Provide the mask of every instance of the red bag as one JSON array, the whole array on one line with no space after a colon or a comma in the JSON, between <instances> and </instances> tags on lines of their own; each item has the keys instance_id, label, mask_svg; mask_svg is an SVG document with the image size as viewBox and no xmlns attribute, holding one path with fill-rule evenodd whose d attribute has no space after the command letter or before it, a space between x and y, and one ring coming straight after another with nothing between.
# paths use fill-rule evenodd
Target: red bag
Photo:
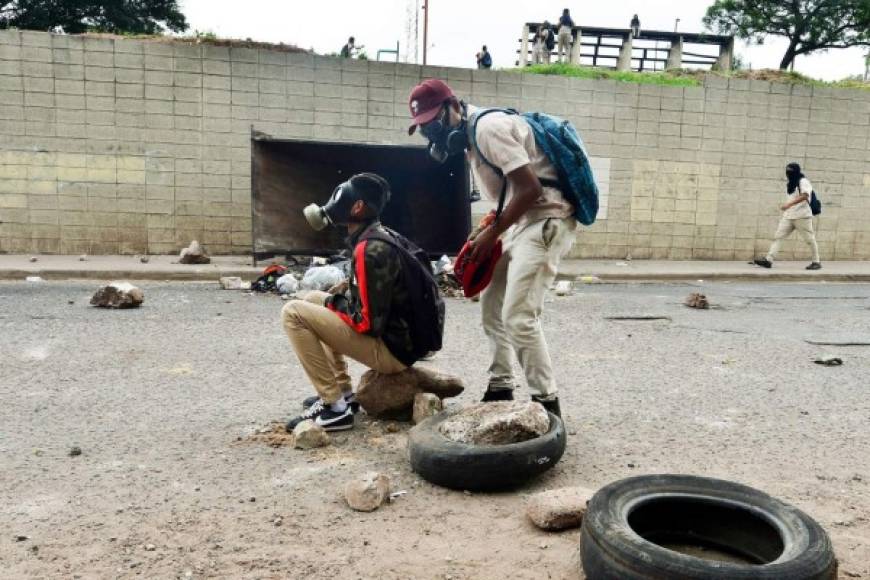
<instances>
[{"instance_id":1,"label":"red bag","mask_svg":"<svg viewBox=\"0 0 870 580\"><path fill-rule=\"evenodd\" d=\"M472 241L466 242L457 257L454 268L454 275L462 287L465 297L470 298L475 296L485 289L491 281L496 266L503 253L501 240L499 238L487 259L481 262L472 262L470 256L472 249Z\"/></svg>"}]
</instances>

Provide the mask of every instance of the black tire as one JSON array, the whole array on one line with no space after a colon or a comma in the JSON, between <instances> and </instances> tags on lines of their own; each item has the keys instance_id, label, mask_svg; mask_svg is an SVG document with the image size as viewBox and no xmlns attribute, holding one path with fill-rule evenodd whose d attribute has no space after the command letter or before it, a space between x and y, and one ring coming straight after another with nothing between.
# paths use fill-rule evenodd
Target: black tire
<instances>
[{"instance_id":1,"label":"black tire","mask_svg":"<svg viewBox=\"0 0 870 580\"><path fill-rule=\"evenodd\" d=\"M453 414L448 412L433 416L414 427L409 433L409 450L412 469L431 483L454 489L474 491L490 491L513 488L552 468L562 457L566 444L566 434L561 418L549 412L550 429L540 437L523 442L503 445L479 446L465 444L452 441L443 436L439 430L439 425Z\"/></svg>"},{"instance_id":2,"label":"black tire","mask_svg":"<svg viewBox=\"0 0 870 580\"><path fill-rule=\"evenodd\" d=\"M755 489L728 481L684 475L650 475L630 478L611 483L597 492L590 501L582 523L581 558L587 580L828 580L837 578L837 563L830 540L821 526L803 512ZM688 555L662 547L659 543L704 546L754 563L725 563Z\"/></svg>"}]
</instances>

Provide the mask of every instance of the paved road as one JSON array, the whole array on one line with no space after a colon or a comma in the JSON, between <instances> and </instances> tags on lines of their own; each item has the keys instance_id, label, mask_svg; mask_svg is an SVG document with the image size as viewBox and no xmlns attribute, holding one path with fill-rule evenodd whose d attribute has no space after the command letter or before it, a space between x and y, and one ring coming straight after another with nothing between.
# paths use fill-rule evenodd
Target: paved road
<instances>
[{"instance_id":1,"label":"paved road","mask_svg":"<svg viewBox=\"0 0 870 580\"><path fill-rule=\"evenodd\" d=\"M302 452L243 441L257 428L294 412L308 388L278 323L280 299L218 290L214 284L143 283L147 302L135 311L103 311L87 306L93 282L49 282L41 284L0 283L0 567L6 577L188 577L493 578L572 578L578 531L552 536L534 529L522 516L527 493L564 485L597 487L620 477L653 472L693 473L731 479L757 486L808 511L831 533L844 572L870 579L870 347L816 347L805 338L870 338L870 285L745 283L584 285L571 297L550 299L543 322L551 340L570 435L567 456L547 477L516 493L471 496L439 489L417 479L406 464L404 427L394 434L368 420L324 450ZM477 304L450 299L446 348L431 364L464 377L470 389L458 401L475 401L484 383L486 362ZM372 514L350 513L339 498L344 480L367 469L385 470L408 495ZM707 293L715 309L697 312L682 305L683 297L696 289ZM827 352L843 357L843 367L828 368L813 364L813 357ZM660 315L671 320L615 321L607 316ZM83 448L81 457L66 455L72 444Z\"/></svg>"}]
</instances>

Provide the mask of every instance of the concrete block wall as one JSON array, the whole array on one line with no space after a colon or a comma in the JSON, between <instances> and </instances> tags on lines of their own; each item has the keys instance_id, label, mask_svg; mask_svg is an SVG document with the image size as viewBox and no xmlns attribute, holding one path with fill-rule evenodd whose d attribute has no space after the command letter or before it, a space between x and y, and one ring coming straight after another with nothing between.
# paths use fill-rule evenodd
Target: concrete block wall
<instances>
[{"instance_id":1,"label":"concrete block wall","mask_svg":"<svg viewBox=\"0 0 870 580\"><path fill-rule=\"evenodd\" d=\"M0 253L173 253L196 238L213 253L247 253L250 249L250 128L285 138L421 145L419 137L407 137L407 94L424 77L443 77L468 102L550 112L573 120L586 140L602 185L602 216L596 224L579 232L574 256L592 258L748 259L767 250L784 196L784 165L792 159L802 163L826 206L818 227L823 259L870 259L870 92L708 77L704 87L680 88L339 59L269 50L0 30ZM807 257L799 241L787 243L781 258Z\"/></svg>"}]
</instances>

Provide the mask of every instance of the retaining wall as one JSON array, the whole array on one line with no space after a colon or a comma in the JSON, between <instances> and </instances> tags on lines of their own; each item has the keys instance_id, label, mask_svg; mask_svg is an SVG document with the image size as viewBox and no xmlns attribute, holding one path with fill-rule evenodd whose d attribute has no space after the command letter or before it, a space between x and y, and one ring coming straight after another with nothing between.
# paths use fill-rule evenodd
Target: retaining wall
<instances>
[{"instance_id":1,"label":"retaining wall","mask_svg":"<svg viewBox=\"0 0 870 580\"><path fill-rule=\"evenodd\" d=\"M824 203L818 234L823 259L870 259L870 92L708 77L703 87L667 87L496 72L347 60L268 50L0 30L0 253L175 253L193 238L202 241L212 253L247 253L250 249L250 128L280 137L377 143L420 144L419 137L407 137L407 94L423 77L444 77L470 103L550 112L574 121L587 143L603 190L600 221L579 233L574 256L593 258L748 259L767 250L784 198L784 165L793 160L801 163ZM799 241L787 243L782 258L809 258Z\"/></svg>"}]
</instances>

